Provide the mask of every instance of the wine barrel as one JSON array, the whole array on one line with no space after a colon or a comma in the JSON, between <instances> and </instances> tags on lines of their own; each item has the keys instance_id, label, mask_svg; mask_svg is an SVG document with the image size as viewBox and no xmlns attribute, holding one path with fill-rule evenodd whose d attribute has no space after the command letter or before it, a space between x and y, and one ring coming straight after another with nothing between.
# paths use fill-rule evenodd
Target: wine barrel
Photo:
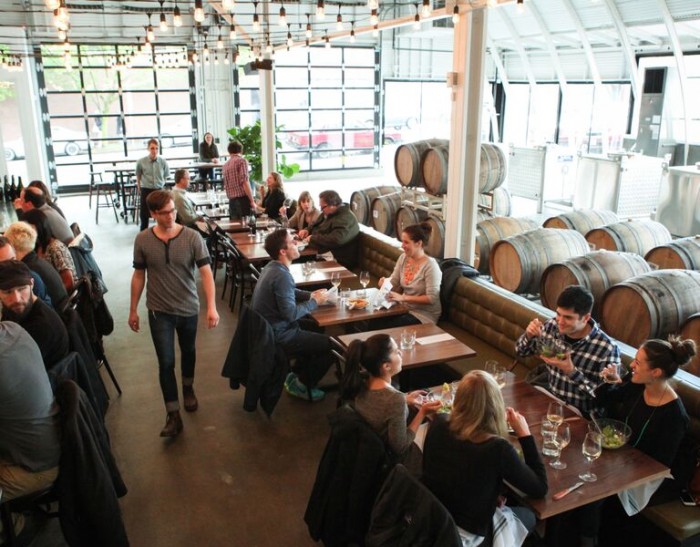
<instances>
[{"instance_id":1,"label":"wine barrel","mask_svg":"<svg viewBox=\"0 0 700 547\"><path fill-rule=\"evenodd\" d=\"M393 186L381 186L366 188L352 193L350 201L350 208L357 218L359 223L366 225L370 225L370 214L372 201L376 198L381 196L399 191L401 187Z\"/></svg>"},{"instance_id":2,"label":"wine barrel","mask_svg":"<svg viewBox=\"0 0 700 547\"><path fill-rule=\"evenodd\" d=\"M395 154L394 163L396 177L400 184L407 187L418 187L423 186L424 182L421 163L425 152L435 146L439 146L446 145L449 141L442 139L429 139L410 143L402 144L398 146Z\"/></svg>"},{"instance_id":3,"label":"wine barrel","mask_svg":"<svg viewBox=\"0 0 700 547\"><path fill-rule=\"evenodd\" d=\"M700 348L700 313L696 313L687 318L683 323L680 330L680 334L683 339L691 339L695 341L698 348ZM684 369L700 377L700 352L699 352Z\"/></svg>"},{"instance_id":4,"label":"wine barrel","mask_svg":"<svg viewBox=\"0 0 700 547\"><path fill-rule=\"evenodd\" d=\"M424 220L431 226L432 230L427 244L424 248L426 253L433 258L444 258L445 226L444 221L436 216L430 215Z\"/></svg>"},{"instance_id":5,"label":"wine barrel","mask_svg":"<svg viewBox=\"0 0 700 547\"><path fill-rule=\"evenodd\" d=\"M548 266L575 256L585 255L590 250L584 237L576 231L539 228L524 233L512 236L498 242L492 247L489 259L489 265L491 276L496 284L515 293L535 293L539 290L541 275Z\"/></svg>"},{"instance_id":6,"label":"wine barrel","mask_svg":"<svg viewBox=\"0 0 700 547\"><path fill-rule=\"evenodd\" d=\"M426 211L414 208L412 205L401 205L395 217L395 234L400 238L401 234L406 227L419 223L426 219L428 215Z\"/></svg>"},{"instance_id":7,"label":"wine barrel","mask_svg":"<svg viewBox=\"0 0 700 547\"><path fill-rule=\"evenodd\" d=\"M485 274L489 274L489 258L490 252L495 243L514 235L538 228L539 226L537 222L531 219L500 216L481 221L477 225L477 231L475 247L475 265L480 272Z\"/></svg>"},{"instance_id":8,"label":"wine barrel","mask_svg":"<svg viewBox=\"0 0 700 547\"><path fill-rule=\"evenodd\" d=\"M395 217L401 205L402 198L401 193L396 192L375 198L372 202L371 209L371 217L370 221L373 228L380 232L390 236L395 236Z\"/></svg>"},{"instance_id":9,"label":"wine barrel","mask_svg":"<svg viewBox=\"0 0 700 547\"><path fill-rule=\"evenodd\" d=\"M421 165L425 188L430 194L439 195L447 194L448 175L449 141L443 145L435 146L425 151ZM491 192L502 185L507 175L507 160L506 155L498 145L491 143L482 143L480 153L479 193Z\"/></svg>"},{"instance_id":10,"label":"wine barrel","mask_svg":"<svg viewBox=\"0 0 700 547\"><path fill-rule=\"evenodd\" d=\"M663 224L649 220L630 220L616 223L594 229L586 234L586 240L595 246L596 251L602 249L617 251L632 252L644 256L653 248L670 242L672 238L670 232Z\"/></svg>"},{"instance_id":11,"label":"wine barrel","mask_svg":"<svg viewBox=\"0 0 700 547\"><path fill-rule=\"evenodd\" d=\"M493 215L498 216L509 216L511 213L511 195L507 188L502 186L493 190L492 194L480 194L478 198L478 204L486 210L490 209Z\"/></svg>"},{"instance_id":12,"label":"wine barrel","mask_svg":"<svg viewBox=\"0 0 700 547\"><path fill-rule=\"evenodd\" d=\"M544 222L543 226L547 228L570 229L575 230L584 235L594 229L620 221L614 212L606 210L584 209L579 210L571 211L548 219Z\"/></svg>"},{"instance_id":13,"label":"wine barrel","mask_svg":"<svg viewBox=\"0 0 700 547\"><path fill-rule=\"evenodd\" d=\"M541 283L540 297L543 305L556 311L556 302L562 290L569 285L580 285L590 290L594 298L593 316L596 320L600 320L601 304L605 291L614 285L641 274L651 271L650 265L640 256L632 253L612 252L600 250L547 267L542 276Z\"/></svg>"},{"instance_id":14,"label":"wine barrel","mask_svg":"<svg viewBox=\"0 0 700 547\"><path fill-rule=\"evenodd\" d=\"M661 269L679 269L700 270L700 235L674 240L667 244L656 247L647 253L645 258L649 262L656 265Z\"/></svg>"},{"instance_id":15,"label":"wine barrel","mask_svg":"<svg viewBox=\"0 0 700 547\"><path fill-rule=\"evenodd\" d=\"M676 333L685 319L700 311L700 272L685 270L659 270L640 275L627 280L608 289L603 298L601 310L601 324L607 334L637 348L647 338L665 338L671 333Z\"/></svg>"}]
</instances>

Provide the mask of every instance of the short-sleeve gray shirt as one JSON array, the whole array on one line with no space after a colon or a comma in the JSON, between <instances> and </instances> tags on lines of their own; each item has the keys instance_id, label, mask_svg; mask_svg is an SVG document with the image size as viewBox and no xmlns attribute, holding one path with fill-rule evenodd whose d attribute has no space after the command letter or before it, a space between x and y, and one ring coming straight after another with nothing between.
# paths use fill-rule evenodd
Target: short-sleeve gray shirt
<instances>
[{"instance_id":1,"label":"short-sleeve gray shirt","mask_svg":"<svg viewBox=\"0 0 700 547\"><path fill-rule=\"evenodd\" d=\"M195 269L210 263L210 258L202 237L195 231L184 226L179 235L165 242L156 236L153 228L140 232L135 239L133 265L135 269L146 270L146 289L147 293L146 304L149 310L181 316L191 316L199 313L199 302L197 290Z\"/></svg>"}]
</instances>

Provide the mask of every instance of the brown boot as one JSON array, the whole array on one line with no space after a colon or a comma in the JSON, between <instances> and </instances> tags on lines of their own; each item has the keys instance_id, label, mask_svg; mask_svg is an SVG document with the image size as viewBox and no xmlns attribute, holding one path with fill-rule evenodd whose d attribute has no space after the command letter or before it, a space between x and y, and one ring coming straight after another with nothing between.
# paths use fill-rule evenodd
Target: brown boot
<instances>
[{"instance_id":1,"label":"brown boot","mask_svg":"<svg viewBox=\"0 0 700 547\"><path fill-rule=\"evenodd\" d=\"M183 386L183 393L184 407L187 412L195 412L198 408L198 401L195 394L192 386Z\"/></svg>"},{"instance_id":2,"label":"brown boot","mask_svg":"<svg viewBox=\"0 0 700 547\"><path fill-rule=\"evenodd\" d=\"M167 413L166 421L165 425L161 431L160 434L161 437L175 437L181 432L183 428L183 423L179 411L175 410Z\"/></svg>"}]
</instances>

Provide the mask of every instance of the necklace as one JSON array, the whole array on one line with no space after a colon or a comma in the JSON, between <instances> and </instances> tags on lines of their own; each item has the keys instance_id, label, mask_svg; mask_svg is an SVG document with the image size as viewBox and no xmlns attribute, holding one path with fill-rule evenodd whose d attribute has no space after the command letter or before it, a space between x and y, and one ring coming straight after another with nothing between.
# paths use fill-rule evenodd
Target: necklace
<instances>
[{"instance_id":1,"label":"necklace","mask_svg":"<svg viewBox=\"0 0 700 547\"><path fill-rule=\"evenodd\" d=\"M667 383L651 413L647 419L642 427L641 431L635 442L632 446L636 448L640 441L656 411L664 397L668 387ZM625 419L625 425L627 425L628 420L632 413L636 407L640 399L644 396L645 390L643 390L640 395L635 402L630 411Z\"/></svg>"},{"instance_id":2,"label":"necklace","mask_svg":"<svg viewBox=\"0 0 700 547\"><path fill-rule=\"evenodd\" d=\"M416 274L420 268L421 263L420 262L410 258L407 258L404 265L404 284L408 285L412 282Z\"/></svg>"}]
</instances>

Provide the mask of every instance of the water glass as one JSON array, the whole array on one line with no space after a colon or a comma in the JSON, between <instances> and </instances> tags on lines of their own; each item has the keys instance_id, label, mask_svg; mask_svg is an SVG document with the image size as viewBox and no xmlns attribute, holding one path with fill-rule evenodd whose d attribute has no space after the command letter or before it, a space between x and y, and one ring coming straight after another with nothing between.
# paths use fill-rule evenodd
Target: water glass
<instances>
[{"instance_id":1,"label":"water glass","mask_svg":"<svg viewBox=\"0 0 700 547\"><path fill-rule=\"evenodd\" d=\"M549 421L545 415L541 425L541 431L543 439L543 447L542 452L544 456L556 457L558 453L558 446L556 443L555 438L557 429L557 425Z\"/></svg>"},{"instance_id":2,"label":"water glass","mask_svg":"<svg viewBox=\"0 0 700 547\"><path fill-rule=\"evenodd\" d=\"M413 329L405 329L401 331L400 345L400 349L403 350L409 351L413 349L416 339L416 331Z\"/></svg>"},{"instance_id":3,"label":"water glass","mask_svg":"<svg viewBox=\"0 0 700 547\"><path fill-rule=\"evenodd\" d=\"M345 288L347 289L342 289L340 292L340 307L343 308L348 306L351 294L351 293L350 289Z\"/></svg>"},{"instance_id":4,"label":"water glass","mask_svg":"<svg viewBox=\"0 0 700 547\"><path fill-rule=\"evenodd\" d=\"M485 368L486 372L490 374L496 381L501 388L505 386L506 382L506 370L504 366L501 366L499 362L494 360L488 360L485 364Z\"/></svg>"},{"instance_id":5,"label":"water glass","mask_svg":"<svg viewBox=\"0 0 700 547\"><path fill-rule=\"evenodd\" d=\"M617 383L620 379L620 363L613 363L606 366L604 370L600 373L605 383Z\"/></svg>"}]
</instances>

